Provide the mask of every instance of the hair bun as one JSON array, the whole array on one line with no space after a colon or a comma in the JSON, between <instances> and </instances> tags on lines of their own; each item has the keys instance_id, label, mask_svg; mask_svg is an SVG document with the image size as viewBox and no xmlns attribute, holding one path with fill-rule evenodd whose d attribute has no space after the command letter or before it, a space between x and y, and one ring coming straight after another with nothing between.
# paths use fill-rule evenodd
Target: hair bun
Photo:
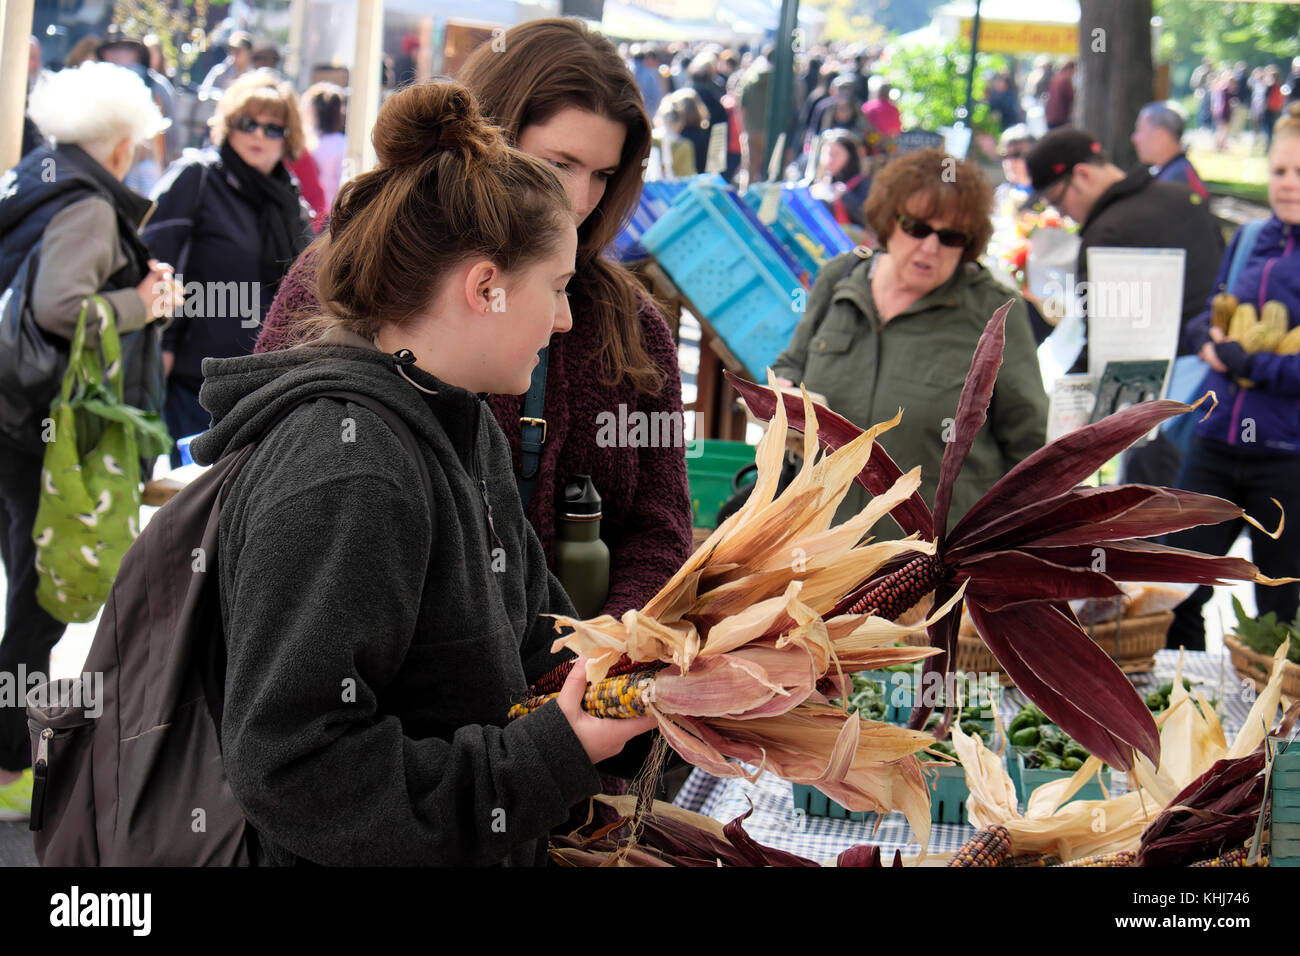
<instances>
[{"instance_id":1,"label":"hair bun","mask_svg":"<svg viewBox=\"0 0 1300 956\"><path fill-rule=\"evenodd\" d=\"M463 85L445 81L429 81L412 85L390 96L381 110L373 129L372 140L380 165L386 167L414 166L430 156L451 151L462 153L466 160L485 156L504 143L499 131L485 122L473 94Z\"/></svg>"}]
</instances>

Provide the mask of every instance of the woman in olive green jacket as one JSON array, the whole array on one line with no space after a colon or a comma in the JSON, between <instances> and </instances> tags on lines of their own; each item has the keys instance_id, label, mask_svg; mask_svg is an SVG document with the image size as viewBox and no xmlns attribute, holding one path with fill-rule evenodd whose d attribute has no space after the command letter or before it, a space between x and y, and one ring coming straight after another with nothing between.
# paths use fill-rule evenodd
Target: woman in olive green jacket
<instances>
[{"instance_id":1,"label":"woman in olive green jacket","mask_svg":"<svg viewBox=\"0 0 1300 956\"><path fill-rule=\"evenodd\" d=\"M958 400L978 340L993 312L1009 299L1016 300L1007 319L1003 360L985 425L980 431L955 484L949 519L950 529L1001 476L1045 443L1047 404L1024 302L997 282L977 261L990 236L991 186L978 168L929 149L899 157L877 175L865 207L868 221L882 242L878 253L859 248L834 259L819 272L803 319L773 368L778 377L824 395L830 407L862 428L892 418L901 406L903 421L879 440L901 468L922 467L921 495L932 504L946 442L951 438ZM855 485L836 516L841 521L865 505L866 493Z\"/></svg>"}]
</instances>

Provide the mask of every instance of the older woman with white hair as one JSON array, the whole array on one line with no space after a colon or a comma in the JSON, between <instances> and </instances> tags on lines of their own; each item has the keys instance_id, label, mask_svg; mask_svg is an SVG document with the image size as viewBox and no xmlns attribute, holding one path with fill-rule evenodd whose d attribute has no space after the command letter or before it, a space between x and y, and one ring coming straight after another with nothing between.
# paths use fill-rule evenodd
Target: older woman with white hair
<instances>
[{"instance_id":1,"label":"older woman with white hair","mask_svg":"<svg viewBox=\"0 0 1300 956\"><path fill-rule=\"evenodd\" d=\"M162 394L161 355L154 318L171 314L179 294L169 266L151 259L137 232L152 205L122 185L138 144L149 141L165 124L144 83L128 70L107 63L91 63L43 76L29 98L29 115L53 144L35 149L0 180L0 288L8 288L34 253L35 278L27 284L30 311L39 328L55 341L72 339L84 299L98 293L111 305L122 338L126 401L150 411L160 411ZM0 549L8 587L4 631L0 643L0 673L48 673L49 654L66 627L38 605L33 528L39 501L43 452L41 421L59 383L24 381L25 402L0 401ZM24 707L0 707L0 820L26 817L31 791L30 750ZM97 329L89 328L87 341L98 342Z\"/></svg>"}]
</instances>

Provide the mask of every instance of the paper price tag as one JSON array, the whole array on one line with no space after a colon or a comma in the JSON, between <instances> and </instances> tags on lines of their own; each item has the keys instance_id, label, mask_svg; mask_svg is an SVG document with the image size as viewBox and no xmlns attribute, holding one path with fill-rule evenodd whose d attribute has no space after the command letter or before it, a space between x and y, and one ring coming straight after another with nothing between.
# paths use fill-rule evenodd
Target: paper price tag
<instances>
[{"instance_id":1,"label":"paper price tag","mask_svg":"<svg viewBox=\"0 0 1300 956\"><path fill-rule=\"evenodd\" d=\"M765 225L770 225L777 220L781 197L781 185L777 183L771 183L766 186L763 200L757 213L758 219Z\"/></svg>"},{"instance_id":2,"label":"paper price tag","mask_svg":"<svg viewBox=\"0 0 1300 956\"><path fill-rule=\"evenodd\" d=\"M728 136L728 123L722 122L711 126L709 132L709 138L706 155L705 173L724 173L726 169Z\"/></svg>"}]
</instances>

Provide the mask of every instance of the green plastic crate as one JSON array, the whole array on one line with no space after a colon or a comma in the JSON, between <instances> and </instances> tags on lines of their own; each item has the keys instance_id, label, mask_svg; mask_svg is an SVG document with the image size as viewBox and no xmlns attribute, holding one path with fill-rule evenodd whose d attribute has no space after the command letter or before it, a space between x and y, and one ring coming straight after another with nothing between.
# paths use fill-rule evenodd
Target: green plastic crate
<instances>
[{"instance_id":1,"label":"green plastic crate","mask_svg":"<svg viewBox=\"0 0 1300 956\"><path fill-rule=\"evenodd\" d=\"M1272 800L1272 820L1276 823L1300 824L1300 791L1294 790L1274 790Z\"/></svg>"},{"instance_id":2,"label":"green plastic crate","mask_svg":"<svg viewBox=\"0 0 1300 956\"><path fill-rule=\"evenodd\" d=\"M927 768L926 778L930 788L931 820L936 823L967 824L965 805L970 796L963 769L959 766ZM796 783L791 785L795 810L803 810L807 815L863 822L875 817L874 813L849 811L811 786Z\"/></svg>"},{"instance_id":3,"label":"green plastic crate","mask_svg":"<svg viewBox=\"0 0 1300 956\"><path fill-rule=\"evenodd\" d=\"M1030 769L1025 767L1023 761L1024 750L1014 748L1014 758L1008 757L1009 774L1016 788L1018 798L1022 804L1026 804L1030 795L1038 787L1055 780L1068 779L1074 775L1075 771L1047 769ZM1111 786L1111 775L1109 769L1104 769L1101 774L1106 793L1099 784L1095 775L1089 779L1067 803L1077 800L1106 800Z\"/></svg>"},{"instance_id":4,"label":"green plastic crate","mask_svg":"<svg viewBox=\"0 0 1300 956\"><path fill-rule=\"evenodd\" d=\"M860 811L856 812L848 810L810 785L791 783L794 807L796 811L801 810L808 815L836 819L846 819L856 822L864 822L875 814Z\"/></svg>"},{"instance_id":5,"label":"green plastic crate","mask_svg":"<svg viewBox=\"0 0 1300 956\"><path fill-rule=\"evenodd\" d=\"M719 510L733 492L732 483L737 470L755 462L756 447L747 443L709 439L698 439L692 445L692 455L687 457L688 482L692 505L694 526L711 528L716 526L716 517Z\"/></svg>"},{"instance_id":6,"label":"green plastic crate","mask_svg":"<svg viewBox=\"0 0 1300 956\"><path fill-rule=\"evenodd\" d=\"M932 822L951 824L967 824L966 803L970 796L969 788L966 783L964 768L958 765L935 768L927 768L926 775L930 789L931 811Z\"/></svg>"},{"instance_id":7,"label":"green plastic crate","mask_svg":"<svg viewBox=\"0 0 1300 956\"><path fill-rule=\"evenodd\" d=\"M1300 867L1300 743L1271 738L1268 742L1273 753L1272 792L1270 866L1281 867Z\"/></svg>"}]
</instances>

